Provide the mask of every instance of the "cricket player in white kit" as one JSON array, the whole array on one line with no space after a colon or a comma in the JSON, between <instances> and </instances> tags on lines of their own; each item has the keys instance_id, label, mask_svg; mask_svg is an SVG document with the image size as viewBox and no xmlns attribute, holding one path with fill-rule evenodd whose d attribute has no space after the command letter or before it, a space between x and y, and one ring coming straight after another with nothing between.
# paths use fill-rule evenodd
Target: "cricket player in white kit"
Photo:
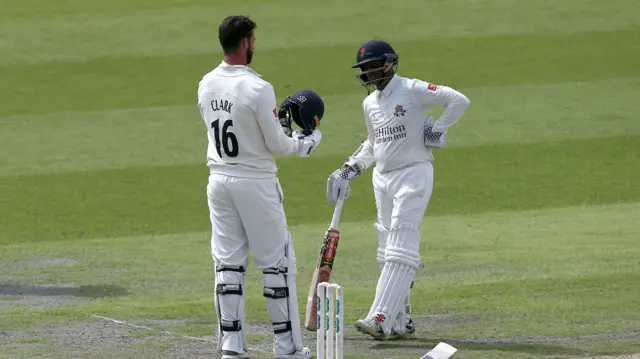
<instances>
[{"instance_id":1,"label":"cricket player in white kit","mask_svg":"<svg viewBox=\"0 0 640 359\"><path fill-rule=\"evenodd\" d=\"M245 311L245 282L250 248L257 269L263 272L264 296L274 329L274 358L305 359L312 357L311 351L302 345L296 286L296 258L283 207L283 193L276 174L277 168L273 155L308 157L319 144L322 136L316 128L324 112L324 106L319 96L311 91L303 91L285 100L278 111L273 87L250 68L254 45L256 24L246 16L229 16L219 26L219 39L224 52L224 62L203 77L198 87L198 103L208 134L207 165L210 171L207 193L212 229L211 247L215 268L215 302L218 324L218 347L223 359L247 358ZM290 129L293 120L305 126L304 131Z\"/></svg>"},{"instance_id":2,"label":"cricket player in white kit","mask_svg":"<svg viewBox=\"0 0 640 359\"><path fill-rule=\"evenodd\" d=\"M421 224L432 192L434 175L432 149L443 147L449 128L458 121L471 102L466 97L450 87L432 84L421 80L402 77L396 74L399 57L389 44L380 40L373 40L362 45L357 54L357 63L351 67L362 69L357 76L371 93L362 101L368 135L359 148L341 167L330 175L327 185L327 199L334 203L349 196L349 182L358 176L375 162L372 179L377 210L377 221L375 225L378 241L377 259L381 271L374 301L366 318L357 321L356 328L361 332L381 340L412 334L416 330L407 310L410 289L420 264L419 242ZM430 106L444 106L445 110L435 123L427 111Z\"/></svg>"}]
</instances>

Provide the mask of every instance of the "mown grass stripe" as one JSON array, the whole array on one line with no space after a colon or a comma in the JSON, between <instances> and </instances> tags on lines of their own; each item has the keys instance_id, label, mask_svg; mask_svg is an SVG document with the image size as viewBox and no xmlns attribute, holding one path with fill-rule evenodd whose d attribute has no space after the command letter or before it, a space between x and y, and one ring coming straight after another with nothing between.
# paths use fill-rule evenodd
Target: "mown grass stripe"
<instances>
[{"instance_id":1,"label":"mown grass stripe","mask_svg":"<svg viewBox=\"0 0 640 359\"><path fill-rule=\"evenodd\" d=\"M572 81L592 81L612 79L631 79L640 77L640 68L636 66L634 59L640 56L639 30L603 32L584 32L572 34L542 34L458 39L453 47L450 40L408 41L393 43L401 57L402 74L421 78L428 81L446 83L457 88L502 85L551 84ZM48 113L57 111L123 108L136 108L192 104L195 89L203 74L220 63L219 56L208 54L143 57L106 57L80 62L54 62L47 65L0 66L0 76L6 85L0 88L0 96L5 100L0 115L5 116L26 113ZM335 45L300 48L255 51L255 69L274 84L277 93L285 93L302 88L312 88L317 92L325 94L348 94L354 92L355 71L349 67L353 61L354 45ZM332 61L319 61L332 53ZM64 83L64 91L59 90Z\"/></svg>"}]
</instances>

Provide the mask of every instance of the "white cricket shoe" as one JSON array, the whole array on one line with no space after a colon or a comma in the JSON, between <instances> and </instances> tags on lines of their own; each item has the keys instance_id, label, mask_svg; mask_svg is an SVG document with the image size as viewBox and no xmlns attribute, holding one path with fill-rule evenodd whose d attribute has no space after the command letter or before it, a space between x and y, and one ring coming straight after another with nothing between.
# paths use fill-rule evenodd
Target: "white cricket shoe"
<instances>
[{"instance_id":1,"label":"white cricket shoe","mask_svg":"<svg viewBox=\"0 0 640 359\"><path fill-rule=\"evenodd\" d=\"M275 359L309 359L313 357L313 353L311 351L308 347L305 347L301 350L297 350L294 352L290 354L277 354L275 355Z\"/></svg>"},{"instance_id":2,"label":"white cricket shoe","mask_svg":"<svg viewBox=\"0 0 640 359\"><path fill-rule=\"evenodd\" d=\"M415 333L415 326L411 318L408 318L406 323L405 326L404 330L396 330L396 328L392 328L391 332L392 333L387 336L387 340L394 340L405 339L409 337Z\"/></svg>"},{"instance_id":3,"label":"white cricket shoe","mask_svg":"<svg viewBox=\"0 0 640 359\"><path fill-rule=\"evenodd\" d=\"M362 319L357 321L355 325L356 329L363 334L367 334L371 336L377 340L387 340L388 338L382 330L378 323L372 318L370 319Z\"/></svg>"},{"instance_id":4,"label":"white cricket shoe","mask_svg":"<svg viewBox=\"0 0 640 359\"><path fill-rule=\"evenodd\" d=\"M227 350L223 350L222 353L221 359L245 359L249 357L247 352L240 353L233 351Z\"/></svg>"}]
</instances>

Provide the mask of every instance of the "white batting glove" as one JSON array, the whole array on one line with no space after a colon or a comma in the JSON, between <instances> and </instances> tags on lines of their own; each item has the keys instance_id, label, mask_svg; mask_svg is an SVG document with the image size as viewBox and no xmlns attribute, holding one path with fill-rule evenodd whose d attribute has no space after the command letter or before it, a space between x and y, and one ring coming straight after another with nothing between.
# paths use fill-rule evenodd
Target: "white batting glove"
<instances>
[{"instance_id":1,"label":"white batting glove","mask_svg":"<svg viewBox=\"0 0 640 359\"><path fill-rule=\"evenodd\" d=\"M430 116L428 116L425 121L424 129L423 134L423 139L424 145L428 148L433 147L438 148L442 148L446 141L446 133L440 132L432 132L433 124L433 118Z\"/></svg>"},{"instance_id":2,"label":"white batting glove","mask_svg":"<svg viewBox=\"0 0 640 359\"><path fill-rule=\"evenodd\" d=\"M340 169L337 169L329 176L327 184L327 199L330 203L335 204L339 198L343 200L349 197L350 191L350 181L358 175L358 173L352 167L348 166L344 166Z\"/></svg>"},{"instance_id":3,"label":"white batting glove","mask_svg":"<svg viewBox=\"0 0 640 359\"><path fill-rule=\"evenodd\" d=\"M442 132L432 132L432 127L430 126L425 128L424 133L424 146L429 147L442 148L446 141L446 133Z\"/></svg>"},{"instance_id":4,"label":"white batting glove","mask_svg":"<svg viewBox=\"0 0 640 359\"><path fill-rule=\"evenodd\" d=\"M300 141L298 153L299 157L309 157L311 154L317 147L320 143L322 138L322 134L319 130L315 129L310 135L306 136L300 130L296 130L292 133L291 137L296 140Z\"/></svg>"}]
</instances>

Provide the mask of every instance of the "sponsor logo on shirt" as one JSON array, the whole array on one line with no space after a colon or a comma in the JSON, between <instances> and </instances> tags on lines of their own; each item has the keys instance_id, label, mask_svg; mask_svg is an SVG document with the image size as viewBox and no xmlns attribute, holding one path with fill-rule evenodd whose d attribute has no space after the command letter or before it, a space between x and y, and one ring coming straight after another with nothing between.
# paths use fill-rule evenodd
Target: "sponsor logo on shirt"
<instances>
[{"instance_id":1,"label":"sponsor logo on shirt","mask_svg":"<svg viewBox=\"0 0 640 359\"><path fill-rule=\"evenodd\" d=\"M400 125L396 126L390 126L382 127L375 129L374 133L375 139L375 143L380 144L378 143L383 143L404 138L408 137L407 136L406 129L404 125Z\"/></svg>"}]
</instances>

